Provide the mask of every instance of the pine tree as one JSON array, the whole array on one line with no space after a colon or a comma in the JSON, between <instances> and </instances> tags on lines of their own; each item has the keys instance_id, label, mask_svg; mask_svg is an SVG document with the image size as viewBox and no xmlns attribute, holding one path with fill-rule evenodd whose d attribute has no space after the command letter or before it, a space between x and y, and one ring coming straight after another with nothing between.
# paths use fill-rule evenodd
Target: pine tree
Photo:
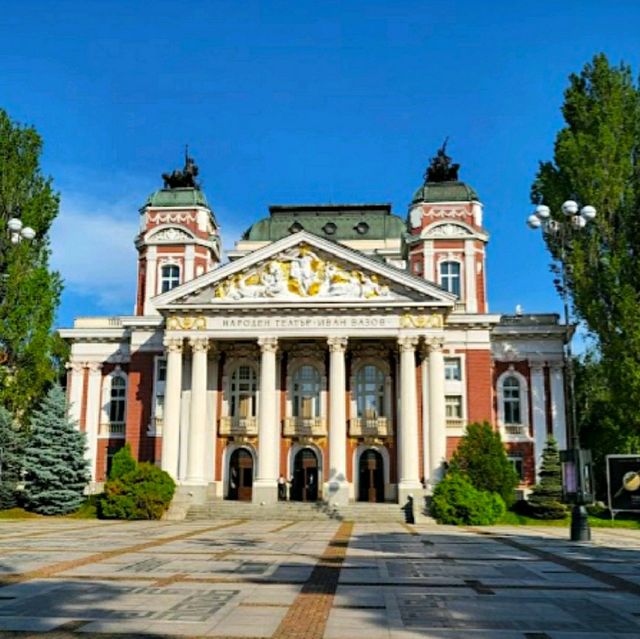
<instances>
[{"instance_id":1,"label":"pine tree","mask_svg":"<svg viewBox=\"0 0 640 639\"><path fill-rule=\"evenodd\" d=\"M88 463L85 457L86 435L77 430L67 415L66 400L62 388L58 385L54 385L33 413L30 423L31 435L25 453L26 484L24 494L25 507L29 510L48 515L66 514L75 510L81 505L84 499L83 491L89 480Z\"/></svg>"},{"instance_id":2,"label":"pine tree","mask_svg":"<svg viewBox=\"0 0 640 639\"><path fill-rule=\"evenodd\" d=\"M61 290L61 281L58 274L49 270L49 229L58 212L59 196L53 190L50 178L43 176L39 166L42 149L42 140L34 128L13 122L5 111L0 108L0 403L20 418L36 403L56 375L51 355L56 341L51 331ZM12 217L17 217L37 233L33 241L24 241L16 245L10 243L7 224Z\"/></svg>"},{"instance_id":3,"label":"pine tree","mask_svg":"<svg viewBox=\"0 0 640 639\"><path fill-rule=\"evenodd\" d=\"M20 474L22 467L22 458L24 443L24 439L21 432L16 427L11 415L5 408L0 406L0 509L8 509L17 506L17 498L16 487L20 479Z\"/></svg>"},{"instance_id":4,"label":"pine tree","mask_svg":"<svg viewBox=\"0 0 640 639\"><path fill-rule=\"evenodd\" d=\"M547 441L543 453L541 467L539 474L539 482L533 489L528 499L530 510L533 516L540 519L563 519L568 512L562 501L562 479L559 452L555 439L551 436Z\"/></svg>"}]
</instances>

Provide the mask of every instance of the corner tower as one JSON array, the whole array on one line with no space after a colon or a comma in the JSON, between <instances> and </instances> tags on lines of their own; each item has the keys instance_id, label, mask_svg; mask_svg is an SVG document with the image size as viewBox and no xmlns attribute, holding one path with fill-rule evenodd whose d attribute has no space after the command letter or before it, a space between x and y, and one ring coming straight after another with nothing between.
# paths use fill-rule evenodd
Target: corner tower
<instances>
[{"instance_id":1,"label":"corner tower","mask_svg":"<svg viewBox=\"0 0 640 639\"><path fill-rule=\"evenodd\" d=\"M408 267L413 274L436 283L459 297L457 310L469 313L488 313L485 271L485 248L489 237L482 225L483 207L474 189L458 179L459 165L451 163L451 158L446 155L446 142L431 161L422 184L415 193L409 211L409 234L406 241L407 247Z\"/></svg>"},{"instance_id":2,"label":"corner tower","mask_svg":"<svg viewBox=\"0 0 640 639\"><path fill-rule=\"evenodd\" d=\"M135 315L158 315L151 301L154 297L213 269L220 263L220 244L219 228L212 210L209 206L204 193L196 180L198 168L193 159L186 155L184 169L163 174L164 187L150 195L145 204L140 210L140 232L135 241L135 245L138 252L138 279Z\"/></svg>"}]
</instances>

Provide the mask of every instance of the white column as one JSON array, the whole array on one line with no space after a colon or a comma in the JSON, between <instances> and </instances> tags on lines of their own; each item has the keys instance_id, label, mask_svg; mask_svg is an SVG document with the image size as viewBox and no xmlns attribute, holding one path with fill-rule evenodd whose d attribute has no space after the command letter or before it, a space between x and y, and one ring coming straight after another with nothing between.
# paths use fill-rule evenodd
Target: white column
<instances>
[{"instance_id":1,"label":"white column","mask_svg":"<svg viewBox=\"0 0 640 639\"><path fill-rule=\"evenodd\" d=\"M551 399L552 431L560 450L566 449L567 445L566 418L566 407L565 402L563 362L554 362L550 364L550 383Z\"/></svg>"},{"instance_id":2,"label":"white column","mask_svg":"<svg viewBox=\"0 0 640 639\"><path fill-rule=\"evenodd\" d=\"M534 455L536 471L536 481L541 465L542 455L547 438L547 426L545 400L544 367L544 363L540 362L530 362L531 380L531 393L533 424L534 446Z\"/></svg>"},{"instance_id":3,"label":"white column","mask_svg":"<svg viewBox=\"0 0 640 639\"><path fill-rule=\"evenodd\" d=\"M346 471L346 438L347 434L346 413L346 386L345 355L348 339L344 337L329 337L327 341L330 353L329 406L329 479L327 489L328 501L338 505L346 505L349 501L349 492Z\"/></svg>"},{"instance_id":4,"label":"white column","mask_svg":"<svg viewBox=\"0 0 640 639\"><path fill-rule=\"evenodd\" d=\"M418 343L418 337L399 337L398 342L400 353L400 382L401 404L400 438L400 475L398 489L399 503L404 504L410 494L415 498L421 487L419 475L419 457L417 389L415 350Z\"/></svg>"},{"instance_id":5,"label":"white column","mask_svg":"<svg viewBox=\"0 0 640 639\"><path fill-rule=\"evenodd\" d=\"M156 312L149 300L156 295L157 267L157 247L154 245L146 247L146 273L145 292L144 307L143 311L145 315L155 314Z\"/></svg>"},{"instance_id":6,"label":"white column","mask_svg":"<svg viewBox=\"0 0 640 639\"><path fill-rule=\"evenodd\" d=\"M280 436L277 418L276 393L276 361L277 337L262 337L257 340L261 350L260 391L258 413L258 461L257 478L253 485L253 502L258 503L277 503L277 488Z\"/></svg>"},{"instance_id":7,"label":"white column","mask_svg":"<svg viewBox=\"0 0 640 639\"><path fill-rule=\"evenodd\" d=\"M446 460L446 421L444 381L445 377L444 368L444 359L442 349L443 343L442 338L432 338L428 340L429 352L429 448L429 466L430 470L429 485L432 490L442 477L444 469L443 465Z\"/></svg>"},{"instance_id":8,"label":"white column","mask_svg":"<svg viewBox=\"0 0 640 639\"><path fill-rule=\"evenodd\" d=\"M422 414L422 427L423 431L422 435L423 449L423 471L425 480L429 477L430 473L429 446L428 438L429 434L429 414L428 410L429 402L429 381L428 350L426 349L422 352L421 369L421 376Z\"/></svg>"},{"instance_id":9,"label":"white column","mask_svg":"<svg viewBox=\"0 0 640 639\"><path fill-rule=\"evenodd\" d=\"M476 278L475 265L475 253L474 240L469 239L465 240L464 253L465 287L466 312L473 313L477 312L478 305L477 304Z\"/></svg>"},{"instance_id":10,"label":"white column","mask_svg":"<svg viewBox=\"0 0 640 639\"><path fill-rule=\"evenodd\" d=\"M101 363L92 362L88 364L89 372L87 394L86 415L85 430L87 437L87 458L90 463L91 480L95 482L97 448L97 440L99 428L99 420L101 409L100 395L101 395L102 376L101 371L102 367Z\"/></svg>"},{"instance_id":11,"label":"white column","mask_svg":"<svg viewBox=\"0 0 640 639\"><path fill-rule=\"evenodd\" d=\"M84 370L87 364L79 362L73 362L66 365L67 369L71 371L70 376L70 390L68 398L68 411L70 419L76 423L76 427L80 430L80 425L82 402L82 398L84 382Z\"/></svg>"},{"instance_id":12,"label":"white column","mask_svg":"<svg viewBox=\"0 0 640 639\"><path fill-rule=\"evenodd\" d=\"M218 392L219 353L215 344L210 344L209 349L208 371L207 378L207 423L206 434L205 473L208 483L215 483L216 469L217 424L218 418L217 410ZM221 486L218 494L218 486L216 483L216 496L222 497Z\"/></svg>"},{"instance_id":13,"label":"white column","mask_svg":"<svg viewBox=\"0 0 640 639\"><path fill-rule=\"evenodd\" d=\"M184 274L183 283L194 279L195 275L195 245L187 245L185 248L185 258L184 267L185 271Z\"/></svg>"},{"instance_id":14,"label":"white column","mask_svg":"<svg viewBox=\"0 0 640 639\"><path fill-rule=\"evenodd\" d=\"M207 481L205 477L206 431L207 387L207 361L208 339L204 337L196 337L189 340L192 352L190 413L187 461L187 472L186 483L193 485L206 485Z\"/></svg>"},{"instance_id":15,"label":"white column","mask_svg":"<svg viewBox=\"0 0 640 639\"><path fill-rule=\"evenodd\" d=\"M174 480L178 480L178 465L180 434L180 419L182 384L182 364L183 342L182 338L165 338L164 343L167 354L167 364L162 445L162 467Z\"/></svg>"}]
</instances>

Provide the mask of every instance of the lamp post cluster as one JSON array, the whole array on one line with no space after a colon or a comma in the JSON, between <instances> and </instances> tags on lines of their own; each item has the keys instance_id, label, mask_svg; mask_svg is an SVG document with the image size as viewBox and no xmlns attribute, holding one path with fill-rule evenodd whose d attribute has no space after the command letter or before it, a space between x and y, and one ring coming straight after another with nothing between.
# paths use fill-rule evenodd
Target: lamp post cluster
<instances>
[{"instance_id":1,"label":"lamp post cluster","mask_svg":"<svg viewBox=\"0 0 640 639\"><path fill-rule=\"evenodd\" d=\"M572 333L568 333L565 341L563 354L565 366L565 390L567 411L566 420L572 444L570 449L561 452L563 476L563 487L565 499L573 504L571 515L571 541L588 541L591 537L586 507L593 499L591 475L591 452L580 448L576 405L572 347ZM566 260L569 250L569 243L574 234L580 232L596 218L597 212L593 206L587 205L581 208L574 200L566 200L560 208L564 218L559 220L552 218L549 207L542 204L537 206L534 213L528 217L527 224L531 230L541 229L555 249L560 265L554 265L552 269L560 278L554 281L562 299L565 325L570 331L570 308L567 281L567 269Z\"/></svg>"},{"instance_id":2,"label":"lamp post cluster","mask_svg":"<svg viewBox=\"0 0 640 639\"><path fill-rule=\"evenodd\" d=\"M34 229L28 226L24 226L22 220L17 217L13 217L8 220L7 225L8 234L10 245L16 246L23 241L30 242L36 238L36 233ZM4 288L8 275L5 273L0 273L0 304L4 298ZM4 348L0 339L0 365L5 364L9 359L8 354Z\"/></svg>"}]
</instances>

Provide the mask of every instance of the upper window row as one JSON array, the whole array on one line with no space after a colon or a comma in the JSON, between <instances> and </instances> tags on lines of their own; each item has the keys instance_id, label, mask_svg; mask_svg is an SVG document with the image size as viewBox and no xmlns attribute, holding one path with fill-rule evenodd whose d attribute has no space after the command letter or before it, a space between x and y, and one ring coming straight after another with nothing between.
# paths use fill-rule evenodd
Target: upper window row
<instances>
[{"instance_id":1,"label":"upper window row","mask_svg":"<svg viewBox=\"0 0 640 639\"><path fill-rule=\"evenodd\" d=\"M161 293L165 293L171 290L180 284L180 267L177 265L163 265L161 268Z\"/></svg>"}]
</instances>

